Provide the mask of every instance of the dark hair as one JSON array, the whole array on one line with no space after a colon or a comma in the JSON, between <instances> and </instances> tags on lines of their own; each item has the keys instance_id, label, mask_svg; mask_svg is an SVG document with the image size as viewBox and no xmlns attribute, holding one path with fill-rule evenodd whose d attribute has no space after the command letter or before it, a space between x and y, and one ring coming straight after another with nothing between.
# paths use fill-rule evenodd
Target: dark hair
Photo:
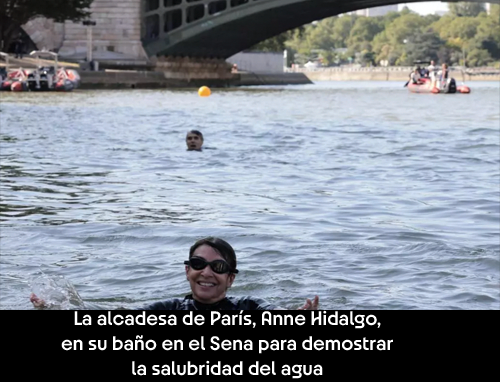
<instances>
[{"instance_id":1,"label":"dark hair","mask_svg":"<svg viewBox=\"0 0 500 382\"><path fill-rule=\"evenodd\" d=\"M195 242L191 247L189 253L189 258L191 258L197 248L203 245L207 245L211 247L224 258L224 259L230 266L233 272L235 271L237 266L236 255L234 250L229 243L219 238L215 237L206 237Z\"/></svg>"},{"instance_id":2,"label":"dark hair","mask_svg":"<svg viewBox=\"0 0 500 382\"><path fill-rule=\"evenodd\" d=\"M202 141L204 138L203 139L203 135L200 131L196 130L190 130L187 134L187 135L191 133L192 134L194 134L200 137Z\"/></svg>"}]
</instances>

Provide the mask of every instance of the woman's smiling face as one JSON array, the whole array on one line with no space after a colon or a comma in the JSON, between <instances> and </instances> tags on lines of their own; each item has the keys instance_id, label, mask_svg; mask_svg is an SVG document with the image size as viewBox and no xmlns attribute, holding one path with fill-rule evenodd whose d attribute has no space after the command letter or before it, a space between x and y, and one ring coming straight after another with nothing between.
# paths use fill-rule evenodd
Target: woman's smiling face
<instances>
[{"instance_id":1,"label":"woman's smiling face","mask_svg":"<svg viewBox=\"0 0 500 382\"><path fill-rule=\"evenodd\" d=\"M187 280L189 281L194 299L199 302L205 304L211 304L219 301L225 298L227 289L232 285L235 275L232 273L219 274L214 272L208 264L206 267L200 270L196 270L189 266L186 266L186 270ZM192 256L202 258L209 262L216 260L225 260L216 250L208 245L205 244L197 247Z\"/></svg>"}]
</instances>

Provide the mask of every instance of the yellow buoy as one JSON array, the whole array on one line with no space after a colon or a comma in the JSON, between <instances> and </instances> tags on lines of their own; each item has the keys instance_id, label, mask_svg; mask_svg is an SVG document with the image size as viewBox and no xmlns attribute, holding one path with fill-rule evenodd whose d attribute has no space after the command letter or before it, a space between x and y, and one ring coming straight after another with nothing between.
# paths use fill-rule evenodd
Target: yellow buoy
<instances>
[{"instance_id":1,"label":"yellow buoy","mask_svg":"<svg viewBox=\"0 0 500 382\"><path fill-rule=\"evenodd\" d=\"M211 90L207 86L203 86L199 88L198 92L199 96L203 97L207 97L211 95Z\"/></svg>"}]
</instances>

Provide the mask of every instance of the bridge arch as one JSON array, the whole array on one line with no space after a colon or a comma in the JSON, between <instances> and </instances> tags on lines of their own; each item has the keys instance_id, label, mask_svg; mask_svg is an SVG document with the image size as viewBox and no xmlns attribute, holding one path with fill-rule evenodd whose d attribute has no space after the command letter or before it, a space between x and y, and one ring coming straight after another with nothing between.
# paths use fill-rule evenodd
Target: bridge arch
<instances>
[{"instance_id":1,"label":"bridge arch","mask_svg":"<svg viewBox=\"0 0 500 382\"><path fill-rule=\"evenodd\" d=\"M387 0L142 0L141 8L142 30L142 40L144 48L149 56L157 55L226 58L251 47L262 41L286 31L321 19L356 10L386 5L397 4L401 1ZM404 3L421 1L419 0L408 0ZM494 0L491 2L500 3L500 0ZM483 2L478 0L470 1Z\"/></svg>"}]
</instances>

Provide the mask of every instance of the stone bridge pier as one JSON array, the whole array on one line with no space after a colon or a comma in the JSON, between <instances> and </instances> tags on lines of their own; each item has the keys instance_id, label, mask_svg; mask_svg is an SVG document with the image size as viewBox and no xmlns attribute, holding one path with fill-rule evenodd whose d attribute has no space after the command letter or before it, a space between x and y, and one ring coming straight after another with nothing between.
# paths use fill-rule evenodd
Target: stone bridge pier
<instances>
[{"instance_id":1,"label":"stone bridge pier","mask_svg":"<svg viewBox=\"0 0 500 382\"><path fill-rule=\"evenodd\" d=\"M90 9L92 13L91 20L97 23L92 28L93 59L99 61L113 61L141 65L149 64L149 58L144 49L141 39L141 27L143 0L94 0ZM42 17L30 21L22 27L38 48L58 51L61 59L84 60L87 55L87 27L80 22L55 23Z\"/></svg>"}]
</instances>

